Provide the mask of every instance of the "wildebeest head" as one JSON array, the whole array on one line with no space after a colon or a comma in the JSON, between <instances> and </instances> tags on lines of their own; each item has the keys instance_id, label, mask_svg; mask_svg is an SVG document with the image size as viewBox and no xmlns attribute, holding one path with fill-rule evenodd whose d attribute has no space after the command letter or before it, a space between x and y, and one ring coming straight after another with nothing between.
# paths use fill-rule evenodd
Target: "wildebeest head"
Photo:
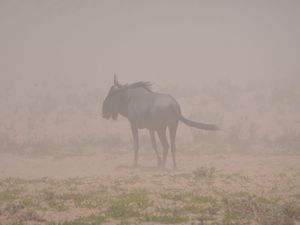
<instances>
[{"instance_id":1,"label":"wildebeest head","mask_svg":"<svg viewBox=\"0 0 300 225\"><path fill-rule=\"evenodd\" d=\"M112 118L115 120L117 119L119 112L119 108L122 103L122 96L124 88L118 81L116 75L114 75L114 85L112 86L111 87L103 103L102 110L102 114L103 118L108 119Z\"/></svg>"}]
</instances>

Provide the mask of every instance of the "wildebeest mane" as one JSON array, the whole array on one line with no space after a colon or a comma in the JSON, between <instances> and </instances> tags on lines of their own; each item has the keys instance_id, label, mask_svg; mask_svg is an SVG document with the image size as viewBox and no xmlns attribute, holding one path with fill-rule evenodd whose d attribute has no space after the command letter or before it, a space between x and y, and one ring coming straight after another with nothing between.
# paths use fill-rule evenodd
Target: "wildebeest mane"
<instances>
[{"instance_id":1,"label":"wildebeest mane","mask_svg":"<svg viewBox=\"0 0 300 225\"><path fill-rule=\"evenodd\" d=\"M151 88L152 84L151 82L145 81L147 82L143 81L138 81L140 82L136 82L131 84L127 84L126 87L127 88L133 89L134 88L140 88L138 87L144 88L150 92L152 92Z\"/></svg>"}]
</instances>

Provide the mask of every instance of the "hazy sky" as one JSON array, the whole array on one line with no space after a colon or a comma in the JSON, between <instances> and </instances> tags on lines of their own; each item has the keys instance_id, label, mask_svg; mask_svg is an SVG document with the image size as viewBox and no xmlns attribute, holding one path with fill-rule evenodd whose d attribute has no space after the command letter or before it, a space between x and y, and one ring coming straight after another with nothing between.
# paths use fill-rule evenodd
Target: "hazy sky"
<instances>
[{"instance_id":1,"label":"hazy sky","mask_svg":"<svg viewBox=\"0 0 300 225\"><path fill-rule=\"evenodd\" d=\"M193 84L193 78L222 77L234 79L256 77L282 77L286 79L293 79L300 76L300 1L280 0L233 1L168 0L83 1L74 0L70 1L56 0L43 1L39 0L31 1L0 0L0 69L1 83L23 81L35 81L51 79L59 82L77 79L92 83L96 81L105 82L116 72L122 80L152 80L165 83L171 79L186 79Z\"/></svg>"}]
</instances>

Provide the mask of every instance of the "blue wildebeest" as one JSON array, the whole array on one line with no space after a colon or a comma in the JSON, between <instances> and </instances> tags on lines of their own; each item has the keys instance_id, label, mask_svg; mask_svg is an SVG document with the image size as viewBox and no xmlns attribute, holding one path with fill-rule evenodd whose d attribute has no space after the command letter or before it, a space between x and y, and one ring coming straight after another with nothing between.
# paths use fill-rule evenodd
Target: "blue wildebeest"
<instances>
[{"instance_id":1,"label":"blue wildebeest","mask_svg":"<svg viewBox=\"0 0 300 225\"><path fill-rule=\"evenodd\" d=\"M114 75L114 84L111 88L103 103L102 110L102 114L103 118L107 119L111 118L115 120L118 116L120 114L128 119L130 123L133 137L134 147L134 166L138 166L138 153L139 147L138 130L145 128L149 130L152 146L156 154L159 167L165 168L169 146L166 134L166 130L168 127L170 136L171 150L173 161L173 168L176 169L175 150L175 139L179 120L191 127L207 130L218 130L217 126L210 124L206 124L192 121L183 117L180 107L176 100L170 95L153 92L150 88L151 84L148 82L138 82L127 85L121 85ZM163 156L162 161L158 151L155 138L155 131L158 135L163 147Z\"/></svg>"}]
</instances>

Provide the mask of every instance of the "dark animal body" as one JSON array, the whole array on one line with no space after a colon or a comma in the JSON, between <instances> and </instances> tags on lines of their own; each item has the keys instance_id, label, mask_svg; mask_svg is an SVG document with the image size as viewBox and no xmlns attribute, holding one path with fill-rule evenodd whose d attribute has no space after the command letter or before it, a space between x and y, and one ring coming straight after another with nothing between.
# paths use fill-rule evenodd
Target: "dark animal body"
<instances>
[{"instance_id":1,"label":"dark animal body","mask_svg":"<svg viewBox=\"0 0 300 225\"><path fill-rule=\"evenodd\" d=\"M170 143L171 150L173 161L173 168L176 169L176 164L175 153L176 149L175 142L176 134L178 126L178 122L180 121L189 126L200 129L209 130L218 130L217 126L210 124L195 122L187 119L183 117L180 107L176 100L170 95L153 92L150 88L151 84L148 82L139 82L128 85L121 85L114 76L114 83L103 103L102 114L103 112L103 118L108 119L110 118L117 119L118 115L119 114L127 118L130 123L133 137L134 147L134 166L138 166L138 155L139 145L138 130L145 128L149 130L150 137L153 149L155 150L159 167L165 168L169 146L166 133L167 128L169 129ZM157 133L163 147L163 157L161 158L156 145L155 133Z\"/></svg>"}]
</instances>

